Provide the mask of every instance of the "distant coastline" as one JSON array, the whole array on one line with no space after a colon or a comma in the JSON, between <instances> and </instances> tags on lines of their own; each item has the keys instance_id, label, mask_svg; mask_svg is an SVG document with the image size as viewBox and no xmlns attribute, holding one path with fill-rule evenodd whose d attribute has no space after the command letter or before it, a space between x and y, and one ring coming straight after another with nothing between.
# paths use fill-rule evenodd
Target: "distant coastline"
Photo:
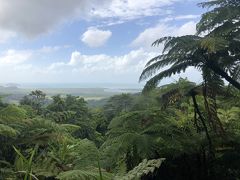
<instances>
[{"instance_id":1,"label":"distant coastline","mask_svg":"<svg viewBox=\"0 0 240 180\"><path fill-rule=\"evenodd\" d=\"M14 83L10 83L13 84L19 88L24 89L42 88L80 88L92 88L109 89L141 89L144 87L140 84L133 84L127 83L123 84L119 83L120 84L110 83L20 83L16 84Z\"/></svg>"}]
</instances>

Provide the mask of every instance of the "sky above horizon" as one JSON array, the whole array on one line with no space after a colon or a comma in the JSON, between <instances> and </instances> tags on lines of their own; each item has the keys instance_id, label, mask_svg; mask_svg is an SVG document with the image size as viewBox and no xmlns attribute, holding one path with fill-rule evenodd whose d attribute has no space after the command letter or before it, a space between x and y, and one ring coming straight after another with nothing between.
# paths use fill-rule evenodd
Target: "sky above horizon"
<instances>
[{"instance_id":1,"label":"sky above horizon","mask_svg":"<svg viewBox=\"0 0 240 180\"><path fill-rule=\"evenodd\" d=\"M178 36L190 34L194 34L196 30L196 24L204 10L197 6L197 3L203 2L198 0L40 0L0 0L0 83L93 83L138 83L138 79L147 61L153 57L161 53L162 46L158 47L151 47L151 43L157 39L164 36ZM200 73L190 67L182 76L187 77L191 80L197 82L201 81ZM177 75L173 77L163 80L162 84L177 80L181 75Z\"/></svg>"}]
</instances>

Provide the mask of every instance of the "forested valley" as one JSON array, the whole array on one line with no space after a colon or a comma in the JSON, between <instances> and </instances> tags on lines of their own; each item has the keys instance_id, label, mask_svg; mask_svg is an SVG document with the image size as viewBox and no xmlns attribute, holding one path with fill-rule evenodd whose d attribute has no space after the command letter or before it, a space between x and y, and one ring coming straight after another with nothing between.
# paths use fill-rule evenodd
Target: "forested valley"
<instances>
[{"instance_id":1,"label":"forested valley","mask_svg":"<svg viewBox=\"0 0 240 180\"><path fill-rule=\"evenodd\" d=\"M7 104L0 101L0 180L7 180L112 180L133 180L137 179L148 180L235 180L240 179L240 0L210 0L199 5L207 10L197 25L197 34L175 37L162 37L154 42L152 46L159 46L163 44L164 50L146 64L145 68L140 76L140 81L147 81L142 93L116 95L104 100L104 103L95 107L90 107L87 101L80 97L69 95L65 96L59 95L51 97L51 101L47 100L45 93L40 90L33 91L22 99L19 104ZM176 82L159 86L162 79L166 78L185 71L189 67L194 67L202 73L202 82L198 84L190 81L186 78L179 78Z\"/></svg>"}]
</instances>

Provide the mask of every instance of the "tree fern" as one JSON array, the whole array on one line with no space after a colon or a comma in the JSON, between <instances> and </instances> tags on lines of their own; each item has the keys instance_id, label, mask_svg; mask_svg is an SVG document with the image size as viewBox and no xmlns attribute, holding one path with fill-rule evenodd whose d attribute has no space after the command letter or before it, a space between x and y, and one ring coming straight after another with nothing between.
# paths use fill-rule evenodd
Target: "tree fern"
<instances>
[{"instance_id":1,"label":"tree fern","mask_svg":"<svg viewBox=\"0 0 240 180\"><path fill-rule=\"evenodd\" d=\"M178 155L184 152L188 149L189 153L195 151L199 146L201 139L197 133L191 130L194 124L188 125L186 120L184 125L179 119L184 119L185 114L180 113L178 114L171 114L172 117L168 116L167 112L162 111L160 110L152 109L147 111L137 111L125 114L122 115L113 119L109 126L108 138L102 146L101 149L103 152L103 157L107 157L103 162L104 167L108 167L109 163L115 162L115 164L111 164L112 168L118 168L116 161L119 161L123 159L133 158L136 164L133 163L130 167L133 165L137 165L142 159L148 158L152 158L158 156L166 157L170 156ZM194 141L191 139L194 138Z\"/></svg>"},{"instance_id":2,"label":"tree fern","mask_svg":"<svg viewBox=\"0 0 240 180\"><path fill-rule=\"evenodd\" d=\"M27 113L24 109L21 108L16 106L17 105L8 105L8 106L2 109L1 108L0 115L0 119L6 122L10 122L9 123L18 121L22 121L27 118L26 112Z\"/></svg>"},{"instance_id":3,"label":"tree fern","mask_svg":"<svg viewBox=\"0 0 240 180\"><path fill-rule=\"evenodd\" d=\"M240 89L240 84L238 80L239 73L238 69L239 63L239 45L240 32L239 27L240 23L239 19L240 15L240 3L235 0L213 0L199 4L204 7L213 7L213 9L203 15L197 26L198 31L198 35L188 35L177 37L161 37L153 43L153 46L159 46L160 44L164 44L163 53L150 60L147 64L140 77L140 81L144 80L148 80L145 86L144 90L149 90L157 86L162 79L184 71L191 66L201 70L207 68L217 75L219 75L235 87ZM197 36L205 31L210 31L205 35ZM159 72L158 71L165 67L168 68ZM233 70L237 75L232 74Z\"/></svg>"}]
</instances>

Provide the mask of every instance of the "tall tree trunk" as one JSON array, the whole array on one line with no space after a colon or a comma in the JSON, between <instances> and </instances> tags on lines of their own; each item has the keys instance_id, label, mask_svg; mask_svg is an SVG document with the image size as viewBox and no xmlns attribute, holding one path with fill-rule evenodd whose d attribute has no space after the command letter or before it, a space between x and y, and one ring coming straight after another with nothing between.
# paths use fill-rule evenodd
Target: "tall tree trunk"
<instances>
[{"instance_id":1,"label":"tall tree trunk","mask_svg":"<svg viewBox=\"0 0 240 180\"><path fill-rule=\"evenodd\" d=\"M213 147L212 143L211 138L208 131L207 126L203 117L199 109L199 106L198 106L194 92L192 93L191 94L194 106L195 109L202 123L204 130L205 131L208 142L210 154L212 154L214 157Z\"/></svg>"},{"instance_id":2,"label":"tall tree trunk","mask_svg":"<svg viewBox=\"0 0 240 180\"><path fill-rule=\"evenodd\" d=\"M212 142L211 138L208 131L207 125L206 125L204 117L203 117L201 112L200 111L199 107L197 103L196 96L196 92L194 90L193 88L190 92L190 96L191 95L194 107L195 110L199 117L204 129L208 142L209 146L209 150L211 154L212 152L214 157L214 154Z\"/></svg>"},{"instance_id":3,"label":"tall tree trunk","mask_svg":"<svg viewBox=\"0 0 240 180\"><path fill-rule=\"evenodd\" d=\"M193 101L194 107L195 110L199 117L199 119L200 119L204 129L208 143L209 153L210 162L209 160L210 165L209 166L207 165L209 169L209 171L206 170L204 174L207 178L209 174L211 178L212 175L214 175L214 169L212 167L212 163L215 159L215 155L213 146L211 138L206 124L204 118L201 113L199 107L197 103L196 96L196 94L193 89L190 93L191 96ZM204 162L204 165L206 165L206 162ZM206 166L205 168L207 168Z\"/></svg>"},{"instance_id":4,"label":"tall tree trunk","mask_svg":"<svg viewBox=\"0 0 240 180\"><path fill-rule=\"evenodd\" d=\"M224 129L220 120L218 116L217 110L216 97L216 91L214 85L214 83L211 79L210 82L208 78L208 81L205 76L204 78L203 93L204 103L206 111L207 111L209 124L217 135L221 135L221 137L224 133Z\"/></svg>"}]
</instances>

